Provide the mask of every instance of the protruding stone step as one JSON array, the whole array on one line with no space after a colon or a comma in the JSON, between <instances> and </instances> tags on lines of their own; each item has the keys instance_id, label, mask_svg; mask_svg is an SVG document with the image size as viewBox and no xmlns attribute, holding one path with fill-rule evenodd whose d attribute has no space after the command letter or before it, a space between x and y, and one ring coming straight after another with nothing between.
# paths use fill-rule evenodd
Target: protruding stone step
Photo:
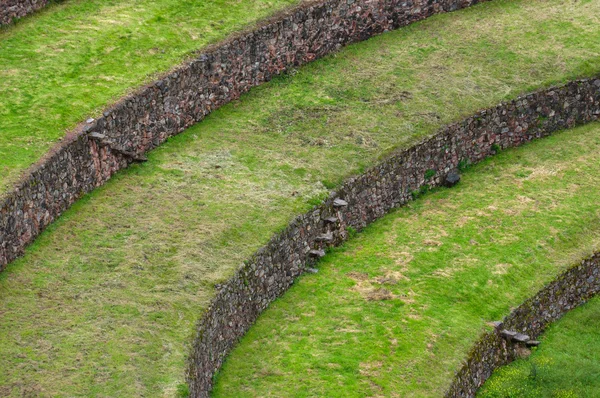
<instances>
[{"instance_id":1,"label":"protruding stone step","mask_svg":"<svg viewBox=\"0 0 600 398\"><path fill-rule=\"evenodd\" d=\"M499 333L508 340L522 343L526 343L530 341L530 337L527 335L517 332L504 329Z\"/></svg>"},{"instance_id":2,"label":"protruding stone step","mask_svg":"<svg viewBox=\"0 0 600 398\"><path fill-rule=\"evenodd\" d=\"M93 132L89 134L90 137L99 140L103 140L107 137L105 135L97 132Z\"/></svg>"},{"instance_id":3,"label":"protruding stone step","mask_svg":"<svg viewBox=\"0 0 600 398\"><path fill-rule=\"evenodd\" d=\"M328 223L334 224L338 222L338 219L335 217L325 217L327 218L323 218L323 222L324 220L327 224Z\"/></svg>"},{"instance_id":4,"label":"protruding stone step","mask_svg":"<svg viewBox=\"0 0 600 398\"><path fill-rule=\"evenodd\" d=\"M325 252L324 250L310 250L309 254L311 257L320 258L324 257L326 253Z\"/></svg>"},{"instance_id":5,"label":"protruding stone step","mask_svg":"<svg viewBox=\"0 0 600 398\"><path fill-rule=\"evenodd\" d=\"M526 342L526 346L529 347L539 346L541 342L536 340L530 340Z\"/></svg>"},{"instance_id":6,"label":"protruding stone step","mask_svg":"<svg viewBox=\"0 0 600 398\"><path fill-rule=\"evenodd\" d=\"M527 335L521 333L517 333L513 338L513 340L521 343L525 343L529 341L530 341L530 337Z\"/></svg>"},{"instance_id":7,"label":"protruding stone step","mask_svg":"<svg viewBox=\"0 0 600 398\"><path fill-rule=\"evenodd\" d=\"M345 200L338 198L336 198L333 203L333 206L336 207L344 207L348 206L348 204Z\"/></svg>"},{"instance_id":8,"label":"protruding stone step","mask_svg":"<svg viewBox=\"0 0 600 398\"><path fill-rule=\"evenodd\" d=\"M512 331L504 329L503 330L499 332L502 336L510 340L515 336L517 332Z\"/></svg>"},{"instance_id":9,"label":"protruding stone step","mask_svg":"<svg viewBox=\"0 0 600 398\"><path fill-rule=\"evenodd\" d=\"M323 234L315 238L315 241L320 242L332 242L333 240L333 236L330 232Z\"/></svg>"},{"instance_id":10,"label":"protruding stone step","mask_svg":"<svg viewBox=\"0 0 600 398\"><path fill-rule=\"evenodd\" d=\"M497 329L501 328L503 324L503 322L501 321L493 321L492 323L491 321L492 326L496 328Z\"/></svg>"}]
</instances>

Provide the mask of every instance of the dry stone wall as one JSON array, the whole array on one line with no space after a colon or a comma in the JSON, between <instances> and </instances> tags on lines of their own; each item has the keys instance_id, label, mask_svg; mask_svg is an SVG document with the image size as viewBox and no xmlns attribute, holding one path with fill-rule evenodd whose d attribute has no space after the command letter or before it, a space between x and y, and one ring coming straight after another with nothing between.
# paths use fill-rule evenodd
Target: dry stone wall
<instances>
[{"instance_id":1,"label":"dry stone wall","mask_svg":"<svg viewBox=\"0 0 600 398\"><path fill-rule=\"evenodd\" d=\"M49 0L0 0L0 25L5 25L10 23L14 20L20 18L36 11L44 7L48 4Z\"/></svg>"},{"instance_id":2,"label":"dry stone wall","mask_svg":"<svg viewBox=\"0 0 600 398\"><path fill-rule=\"evenodd\" d=\"M144 160L144 153L158 146L168 138L202 119L213 110L237 98L252 87L269 80L275 75L328 54L349 43L366 39L376 34L420 20L439 12L451 11L472 5L481 0L328 0L304 4L261 24L251 31L239 34L201 54L195 59L139 90L105 111L97 120L90 119L71 132L67 138L43 159L30 169L13 191L0 202L0 270L23 252L24 248L50 223L83 194L102 184L117 171L133 161Z\"/></svg>"},{"instance_id":3,"label":"dry stone wall","mask_svg":"<svg viewBox=\"0 0 600 398\"><path fill-rule=\"evenodd\" d=\"M523 303L501 322L497 324L494 330L484 334L471 350L465 363L455 376L452 384L445 397L474 397L477 391L491 375L495 369L509 363L519 357L520 352L527 343L507 334L507 332L517 332L531 339L537 338L549 324L553 322L572 309L584 303L592 297L600 292L600 253L597 253L576 266L569 269L530 299Z\"/></svg>"},{"instance_id":4,"label":"dry stone wall","mask_svg":"<svg viewBox=\"0 0 600 398\"><path fill-rule=\"evenodd\" d=\"M324 255L324 248L342 243L347 237L349 229L360 230L392 209L408 202L425 186L431 187L455 182L455 175L461 164L476 163L499 150L517 146L556 131L600 119L600 78L579 80L563 86L537 92L477 113L461 122L447 126L429 140L394 155L361 175L350 179L322 205L297 218L280 234L276 236L237 271L231 279L217 288L216 295L197 326L197 333L190 356L187 376L192 397L206 397L212 387L212 379L233 346L248 329L268 304L287 290L297 276L303 273L315 260ZM525 323L531 319L525 315Z\"/></svg>"}]
</instances>

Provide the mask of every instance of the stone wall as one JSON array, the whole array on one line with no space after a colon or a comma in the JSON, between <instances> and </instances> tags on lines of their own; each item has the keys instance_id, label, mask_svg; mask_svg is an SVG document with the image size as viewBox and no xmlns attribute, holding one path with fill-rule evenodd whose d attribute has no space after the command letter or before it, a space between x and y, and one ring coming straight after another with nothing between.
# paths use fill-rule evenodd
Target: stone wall
<instances>
[{"instance_id":1,"label":"stone wall","mask_svg":"<svg viewBox=\"0 0 600 398\"><path fill-rule=\"evenodd\" d=\"M96 120L91 119L79 126L45 157L30 169L10 194L4 196L0 204L0 270L23 252L24 248L50 223L82 195L102 184L117 171L133 161L143 160L144 153L158 146L170 136L178 133L202 119L213 110L237 98L252 87L269 80L275 75L328 54L349 43L366 39L376 34L420 20L438 12L450 11L476 4L479 0L328 0L303 4L207 50L196 58L110 107Z\"/></svg>"},{"instance_id":2,"label":"stone wall","mask_svg":"<svg viewBox=\"0 0 600 398\"><path fill-rule=\"evenodd\" d=\"M555 131L600 119L600 78L581 80L559 87L537 92L477 113L461 122L447 126L434 136L415 146L396 154L359 176L350 179L324 203L296 219L280 234L276 236L239 269L231 279L217 288L217 294L199 322L190 358L187 376L193 398L207 396L211 388L214 375L233 346L252 324L269 303L286 291L296 278L315 260L323 256L325 247L339 244L347 238L349 228L360 230L392 209L408 202L425 186L436 186L448 183L448 177L455 174L460 165L479 161L501 149L518 146L534 139L546 136ZM526 312L524 323L531 320Z\"/></svg>"},{"instance_id":3,"label":"stone wall","mask_svg":"<svg viewBox=\"0 0 600 398\"><path fill-rule=\"evenodd\" d=\"M14 20L20 18L40 9L44 7L48 4L49 0L0 0L0 25L10 24Z\"/></svg>"},{"instance_id":4,"label":"stone wall","mask_svg":"<svg viewBox=\"0 0 600 398\"><path fill-rule=\"evenodd\" d=\"M519 357L519 351L523 346L523 342L516 341L507 336L505 331L514 331L525 335L531 339L537 338L549 324L558 319L567 312L584 303L592 297L600 292L600 252L569 269L531 298L518 307L491 331L484 334L471 350L466 361L463 366L456 374L452 384L445 397L474 397L477 391L491 375L495 369L509 363Z\"/></svg>"}]
</instances>

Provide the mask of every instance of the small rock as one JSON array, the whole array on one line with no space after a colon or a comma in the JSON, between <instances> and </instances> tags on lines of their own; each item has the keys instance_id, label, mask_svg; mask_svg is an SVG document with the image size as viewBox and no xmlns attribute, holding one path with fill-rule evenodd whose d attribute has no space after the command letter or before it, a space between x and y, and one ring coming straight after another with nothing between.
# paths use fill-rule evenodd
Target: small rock
<instances>
[{"instance_id":1,"label":"small rock","mask_svg":"<svg viewBox=\"0 0 600 398\"><path fill-rule=\"evenodd\" d=\"M541 342L536 340L530 340L526 342L526 344L528 347L539 346Z\"/></svg>"},{"instance_id":2,"label":"small rock","mask_svg":"<svg viewBox=\"0 0 600 398\"><path fill-rule=\"evenodd\" d=\"M325 222L333 224L337 223L338 219L335 217L326 217L328 218L324 218L323 221L325 221Z\"/></svg>"},{"instance_id":3,"label":"small rock","mask_svg":"<svg viewBox=\"0 0 600 398\"><path fill-rule=\"evenodd\" d=\"M94 122L95 119L91 118L90 118L86 120L86 123L90 124Z\"/></svg>"},{"instance_id":4,"label":"small rock","mask_svg":"<svg viewBox=\"0 0 600 398\"><path fill-rule=\"evenodd\" d=\"M444 186L448 187L452 187L456 185L460 180L460 176L461 175L456 172L451 172L446 175L446 177L444 181Z\"/></svg>"},{"instance_id":5,"label":"small rock","mask_svg":"<svg viewBox=\"0 0 600 398\"><path fill-rule=\"evenodd\" d=\"M306 268L306 272L312 273L315 274L318 272L318 269L312 268Z\"/></svg>"}]
</instances>

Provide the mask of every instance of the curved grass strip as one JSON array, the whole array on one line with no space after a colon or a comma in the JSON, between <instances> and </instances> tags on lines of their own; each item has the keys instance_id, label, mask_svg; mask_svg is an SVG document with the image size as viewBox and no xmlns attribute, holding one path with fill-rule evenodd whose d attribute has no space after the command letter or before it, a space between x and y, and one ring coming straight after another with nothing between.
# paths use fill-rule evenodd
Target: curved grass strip
<instances>
[{"instance_id":1,"label":"curved grass strip","mask_svg":"<svg viewBox=\"0 0 600 398\"><path fill-rule=\"evenodd\" d=\"M503 149L515 147L565 128L598 120L600 116L600 79L577 80L566 85L536 92L479 112L463 121L445 127L433 136L414 146L397 153L358 176L349 179L323 203L292 221L285 230L273 237L268 244L259 250L221 287L199 322L190 361L188 378L193 396L205 396L212 388L213 378L232 348L256 320L259 314L274 300L281 296L317 257L325 256L323 249L341 244L354 231L359 231L391 210L402 205L451 179L455 183L458 178L453 171L486 158Z\"/></svg>"},{"instance_id":2,"label":"curved grass strip","mask_svg":"<svg viewBox=\"0 0 600 398\"><path fill-rule=\"evenodd\" d=\"M598 297L566 314L563 318L551 325L541 338L541 345L527 358L518 360L497 370L477 394L479 398L496 398L521 397L525 398L564 397L594 398L600 395L600 364L599 349L600 297Z\"/></svg>"},{"instance_id":3,"label":"curved grass strip","mask_svg":"<svg viewBox=\"0 0 600 398\"><path fill-rule=\"evenodd\" d=\"M299 2L295 0L186 0L69 0L55 5L12 26L0 30L0 192L4 193L25 169L38 160L70 130L89 117L97 117L107 105L192 56L194 52L245 28L261 19Z\"/></svg>"},{"instance_id":4,"label":"curved grass strip","mask_svg":"<svg viewBox=\"0 0 600 398\"><path fill-rule=\"evenodd\" d=\"M440 16L353 46L252 91L148 155L149 161L121 172L105 186L76 204L0 276L0 380L2 394L83 395L134 396L171 395L184 386L184 369L195 322L216 292L213 284L227 280L242 263L295 215L307 211L344 178L377 162L378 157L397 146L406 147L436 131L442 125L530 89L567 80L581 73L598 74L595 61L599 52L597 3L592 2L574 7L563 2L498 1L457 13Z\"/></svg>"},{"instance_id":5,"label":"curved grass strip","mask_svg":"<svg viewBox=\"0 0 600 398\"><path fill-rule=\"evenodd\" d=\"M596 252L594 255L569 268L537 293L516 308L500 323L496 323L493 331L483 334L471 350L464 364L455 376L452 384L445 397L474 397L478 389L486 381L496 368L511 362L528 351L524 341L518 342L520 335L512 333L525 334L519 339L528 341L536 340L549 324L559 319L566 313L589 300L600 292L600 252Z\"/></svg>"},{"instance_id":6,"label":"curved grass strip","mask_svg":"<svg viewBox=\"0 0 600 398\"><path fill-rule=\"evenodd\" d=\"M211 48L152 83L136 91L109 108L96 119L91 118L71 132L42 159L28 170L12 191L0 205L0 266L5 265L21 254L23 249L49 224L82 195L101 185L117 171L131 162L144 159L144 154L205 117L210 112L235 99L251 88L270 80L273 76L331 53L352 42L364 40L376 34L424 19L434 14L469 6L480 0L441 0L435 3L424 0L409 4L398 0L359 1L349 4L343 0L328 0L314 3L306 3L252 29Z\"/></svg>"},{"instance_id":7,"label":"curved grass strip","mask_svg":"<svg viewBox=\"0 0 600 398\"><path fill-rule=\"evenodd\" d=\"M319 264L318 273L304 276L283 296L271 305L232 352L217 379L213 396L441 396L449 386L454 373L488 321L496 320L580 258L600 249L598 199L599 189L600 124L595 123L534 142L522 148L507 151L468 170L457 188L437 190L367 227L364 232L331 253Z\"/></svg>"}]
</instances>

